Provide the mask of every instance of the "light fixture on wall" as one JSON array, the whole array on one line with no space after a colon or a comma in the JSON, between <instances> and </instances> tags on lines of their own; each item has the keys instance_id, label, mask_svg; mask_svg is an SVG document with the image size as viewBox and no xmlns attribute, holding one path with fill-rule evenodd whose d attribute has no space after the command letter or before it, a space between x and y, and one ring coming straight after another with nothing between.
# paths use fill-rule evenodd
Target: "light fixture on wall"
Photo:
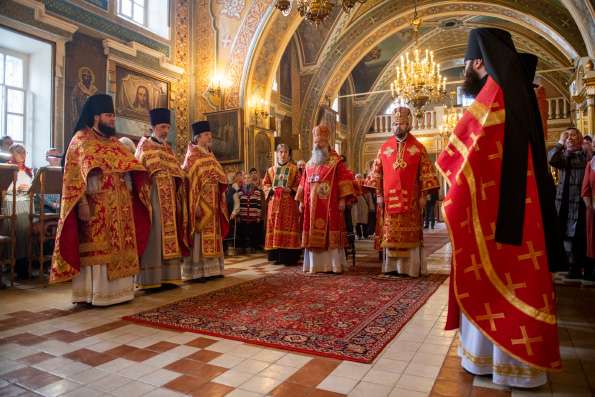
<instances>
[{"instance_id":1,"label":"light fixture on wall","mask_svg":"<svg viewBox=\"0 0 595 397\"><path fill-rule=\"evenodd\" d=\"M264 121L269 115L269 102L266 100L258 96L254 96L249 103L254 112L254 117L257 123L259 120Z\"/></svg>"},{"instance_id":2,"label":"light fixture on wall","mask_svg":"<svg viewBox=\"0 0 595 397\"><path fill-rule=\"evenodd\" d=\"M394 99L399 98L415 109L415 114L419 119L423 114L423 107L429 102L442 99L446 94L446 78L443 78L440 73L440 65L435 63L433 51L424 50L426 55L422 57L423 51L418 48L418 40L419 28L422 22L417 13L416 2L414 8L414 16L410 22L415 38L415 42L411 57L409 52L400 56L400 64L396 67L394 80L391 84L391 92Z\"/></svg>"},{"instance_id":3,"label":"light fixture on wall","mask_svg":"<svg viewBox=\"0 0 595 397\"><path fill-rule=\"evenodd\" d=\"M209 85L207 91L210 95L219 99L219 103L218 107L220 111L223 109L225 101L225 94L230 85L229 81L223 73L215 72L209 81Z\"/></svg>"},{"instance_id":4,"label":"light fixture on wall","mask_svg":"<svg viewBox=\"0 0 595 397\"><path fill-rule=\"evenodd\" d=\"M309 22L313 23L317 26L325 20L330 14L335 6L335 2L332 0L276 0L274 6L283 13L283 15L288 16L295 5L301 17L305 18ZM341 0L341 6L344 11L348 13L358 3L364 3L368 0Z\"/></svg>"}]
</instances>

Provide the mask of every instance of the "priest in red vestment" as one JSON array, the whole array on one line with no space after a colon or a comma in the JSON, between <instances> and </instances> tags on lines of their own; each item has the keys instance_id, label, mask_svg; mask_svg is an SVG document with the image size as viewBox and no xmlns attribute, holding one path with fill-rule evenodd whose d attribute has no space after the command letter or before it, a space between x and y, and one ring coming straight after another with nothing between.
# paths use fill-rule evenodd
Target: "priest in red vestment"
<instances>
[{"instance_id":1,"label":"priest in red vestment","mask_svg":"<svg viewBox=\"0 0 595 397\"><path fill-rule=\"evenodd\" d=\"M508 32L490 28L471 30L466 58L464 91L476 98L457 125L446 148L439 156L437 166L450 185L442 207L451 237L453 257L447 329L460 327L459 355L466 370L477 375L492 375L493 383L517 387L536 387L548 382L544 372L561 369L554 290L550 270L562 264L564 256L554 203L554 185L548 170L541 119L532 84L534 71L526 70Z\"/></svg>"},{"instance_id":2,"label":"priest in red vestment","mask_svg":"<svg viewBox=\"0 0 595 397\"><path fill-rule=\"evenodd\" d=\"M50 277L51 282L72 280L73 302L84 302L102 306L124 302L134 298L134 277L139 271L139 257L145 250L150 228L150 187L148 173L129 150L115 138L115 120L113 102L109 95L99 94L87 98L73 137L66 152L60 218L58 226Z\"/></svg>"},{"instance_id":3,"label":"priest in red vestment","mask_svg":"<svg viewBox=\"0 0 595 397\"><path fill-rule=\"evenodd\" d=\"M327 272L341 273L346 264L345 247L347 239L345 224L343 213L346 201L354 197L353 174L347 169L337 153L329 145L329 129L324 125L319 125L313 129L313 144L312 157L308 162L296 195L300 210L303 214L303 222L302 245L305 249L303 270L308 273Z\"/></svg>"},{"instance_id":4,"label":"priest in red vestment","mask_svg":"<svg viewBox=\"0 0 595 397\"><path fill-rule=\"evenodd\" d=\"M432 191L439 189L439 183L435 169L424 146L410 133L412 121L411 111L405 107L399 107L394 110L392 121L393 135L380 148L367 184L375 188L379 205L383 205L383 227L381 231L381 246L384 251L384 259L381 272L390 275L404 275L416 277L427 273L427 265L423 249L422 210L425 206L426 195Z\"/></svg>"}]
</instances>

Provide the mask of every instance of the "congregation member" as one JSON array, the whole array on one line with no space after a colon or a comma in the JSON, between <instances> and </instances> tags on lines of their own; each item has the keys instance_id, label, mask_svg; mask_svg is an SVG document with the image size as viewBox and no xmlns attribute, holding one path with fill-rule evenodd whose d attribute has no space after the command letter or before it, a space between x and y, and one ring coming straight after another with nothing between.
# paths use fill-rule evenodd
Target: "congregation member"
<instances>
[{"instance_id":1,"label":"congregation member","mask_svg":"<svg viewBox=\"0 0 595 397\"><path fill-rule=\"evenodd\" d=\"M595 284L595 271L594 267L595 259L595 156L586 164L585 173L583 181L581 194L586 208L586 237L587 245L586 250L587 262L585 266L585 273L582 281L583 285L591 286Z\"/></svg>"},{"instance_id":2,"label":"congregation member","mask_svg":"<svg viewBox=\"0 0 595 397\"><path fill-rule=\"evenodd\" d=\"M7 163L11 158L9 151L10 147L14 144L13 140L10 136L6 135L0 138L0 163Z\"/></svg>"},{"instance_id":3,"label":"congregation member","mask_svg":"<svg viewBox=\"0 0 595 397\"><path fill-rule=\"evenodd\" d=\"M139 270L139 258L145 250L150 230L150 179L145 169L128 149L116 139L114 107L111 95L97 94L87 98L66 153L60 221L58 225L50 278L51 283L72 280L72 302L77 303L88 303L99 306L105 306L132 300L134 296L134 278Z\"/></svg>"},{"instance_id":4,"label":"congregation member","mask_svg":"<svg viewBox=\"0 0 595 397\"><path fill-rule=\"evenodd\" d=\"M53 212L58 212L60 207L60 194L44 194L44 207L46 211ZM51 148L46 151L46 159L48 166L53 167L60 167L62 159L62 154L57 148Z\"/></svg>"},{"instance_id":5,"label":"congregation member","mask_svg":"<svg viewBox=\"0 0 595 397\"><path fill-rule=\"evenodd\" d=\"M561 230L564 237L564 248L568 259L569 271L566 278L570 280L582 279L586 274L582 271L586 261L586 245L585 208L581 193L586 166L588 162L588 153L584 151L582 133L572 126L562 133L558 142L548 153L549 164L558 170L559 180L556 193L556 208L560 221Z\"/></svg>"},{"instance_id":6,"label":"congregation member","mask_svg":"<svg viewBox=\"0 0 595 397\"><path fill-rule=\"evenodd\" d=\"M186 173L189 185L188 204L190 242L192 248L190 257L185 258L182 273L183 280L195 280L209 277L222 276L224 271L223 240L226 236L229 228L225 193L227 189L227 182L224 170L212 151L213 139L211 129L208 121L199 121L192 125L193 139L188 145L186 156L182 168Z\"/></svg>"},{"instance_id":7,"label":"congregation member","mask_svg":"<svg viewBox=\"0 0 595 397\"><path fill-rule=\"evenodd\" d=\"M378 204L383 206L383 227L381 233L381 246L384 252L381 272L386 275L401 275L416 277L427 273L427 264L423 248L422 211L426 204L426 195L439 188L439 183L435 169L431 162L424 146L411 134L412 124L412 115L410 109L405 107L397 107L392 114L392 136L380 147L368 183L375 188Z\"/></svg>"},{"instance_id":8,"label":"congregation member","mask_svg":"<svg viewBox=\"0 0 595 397\"><path fill-rule=\"evenodd\" d=\"M252 253L262 250L262 244L263 225L264 213L264 192L259 188L260 180L257 172L254 167L248 173L243 184L238 193L239 199L239 219L238 230L236 236L240 241L242 253Z\"/></svg>"},{"instance_id":9,"label":"congregation member","mask_svg":"<svg viewBox=\"0 0 595 397\"><path fill-rule=\"evenodd\" d=\"M438 190L434 189L426 195L426 204L424 214L424 229L434 229L436 221L436 204L438 200Z\"/></svg>"},{"instance_id":10,"label":"congregation member","mask_svg":"<svg viewBox=\"0 0 595 397\"><path fill-rule=\"evenodd\" d=\"M508 32L493 28L479 28L471 31L465 56L464 91L475 99L456 126L448 144L436 163L450 186L442 207L451 237L453 255L446 329L460 328L459 354L463 368L474 375L492 375L491 382L500 385L523 388L539 387L547 382L546 370L560 370L561 364L556 315L556 304L550 267L557 266L564 257L554 203L554 187L548 167L541 118L532 84L535 70L527 72Z\"/></svg>"},{"instance_id":11,"label":"congregation member","mask_svg":"<svg viewBox=\"0 0 595 397\"><path fill-rule=\"evenodd\" d=\"M291 162L289 147L285 144L279 144L276 149L276 165L268 169L262 182L265 198L268 202L265 244L265 249L268 254L268 260L282 265L295 265L299 260L301 249L301 233L300 216L297 203L294 198L299 186L299 174L297 166Z\"/></svg>"},{"instance_id":12,"label":"congregation member","mask_svg":"<svg viewBox=\"0 0 595 397\"><path fill-rule=\"evenodd\" d=\"M585 135L583 138L583 142L582 144L583 150L586 154L587 158L587 160L591 160L593 156L593 148L592 137L589 135Z\"/></svg>"},{"instance_id":13,"label":"congregation member","mask_svg":"<svg viewBox=\"0 0 595 397\"><path fill-rule=\"evenodd\" d=\"M147 170L151 178L151 190L152 222L148 246L141 258L140 271L137 277L137 284L140 289L158 288L165 284L180 284L182 280L181 268L183 256L188 255L187 228L188 224L186 196L185 174L172 148L167 141L171 123L171 113L169 109L163 108L156 108L149 112L151 127L151 135L140 139L135 156Z\"/></svg>"},{"instance_id":14,"label":"congregation member","mask_svg":"<svg viewBox=\"0 0 595 397\"><path fill-rule=\"evenodd\" d=\"M25 262L27 261L27 239L29 232L29 212L30 198L28 192L33 180L33 171L27 164L27 152L24 146L19 143L13 143L8 150L10 156L8 163L16 166L18 169L16 180L16 224L15 231L17 237L15 247L16 268L17 278L23 278L27 276L27 267ZM11 183L4 198L4 202L2 206L2 210L5 215L12 213L13 188L13 184Z\"/></svg>"},{"instance_id":15,"label":"congregation member","mask_svg":"<svg viewBox=\"0 0 595 397\"><path fill-rule=\"evenodd\" d=\"M305 273L313 273L326 272L341 273L346 265L345 249L347 240L344 216L346 201L354 199L353 175L344 165L336 151L332 149L329 143L330 132L327 126L323 124L313 128L313 145L312 156L307 164L296 195L300 211L303 215L302 238L302 246L305 250L303 269Z\"/></svg>"},{"instance_id":16,"label":"congregation member","mask_svg":"<svg viewBox=\"0 0 595 397\"><path fill-rule=\"evenodd\" d=\"M367 195L368 193L363 185L363 178L361 174L356 174L354 186L355 186L357 192L356 197L351 206L351 221L355 232L354 235L360 240L367 238L368 236L369 208L369 203Z\"/></svg>"}]
</instances>

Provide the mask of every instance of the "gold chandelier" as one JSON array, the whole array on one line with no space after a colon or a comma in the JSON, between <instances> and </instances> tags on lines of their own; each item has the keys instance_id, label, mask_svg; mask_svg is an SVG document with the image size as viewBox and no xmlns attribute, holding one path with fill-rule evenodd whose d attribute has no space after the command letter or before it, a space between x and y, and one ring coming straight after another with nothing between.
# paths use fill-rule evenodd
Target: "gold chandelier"
<instances>
[{"instance_id":1,"label":"gold chandelier","mask_svg":"<svg viewBox=\"0 0 595 397\"><path fill-rule=\"evenodd\" d=\"M414 15L410 23L414 33L415 43L411 56L409 52L400 56L400 64L395 68L396 75L394 80L391 84L391 93L394 99L398 98L406 103L415 109L416 116L419 118L424 114L422 108L429 102L442 99L446 93L446 78L443 78L440 73L440 65L435 63L433 51L423 51L418 48L418 36L421 20L418 16L415 2Z\"/></svg>"},{"instance_id":2,"label":"gold chandelier","mask_svg":"<svg viewBox=\"0 0 595 397\"><path fill-rule=\"evenodd\" d=\"M330 14L335 6L335 2L331 0L276 0L275 5L274 6L286 16L290 13L293 7L294 3L296 3L296 7L301 17L305 18L309 22L313 23L317 26L325 20ZM348 13L357 3L364 3L368 0L342 0L341 5L343 10Z\"/></svg>"}]
</instances>

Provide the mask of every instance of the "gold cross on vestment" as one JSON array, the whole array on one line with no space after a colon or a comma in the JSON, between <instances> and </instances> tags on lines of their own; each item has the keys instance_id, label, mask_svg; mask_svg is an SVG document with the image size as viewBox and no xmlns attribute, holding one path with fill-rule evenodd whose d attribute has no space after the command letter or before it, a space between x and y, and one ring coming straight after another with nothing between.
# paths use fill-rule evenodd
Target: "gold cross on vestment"
<instances>
[{"instance_id":1,"label":"gold cross on vestment","mask_svg":"<svg viewBox=\"0 0 595 397\"><path fill-rule=\"evenodd\" d=\"M528 240L527 244L529 252L526 254L520 255L517 257L519 261L524 260L531 260L534 266L535 270L540 270L540 267L538 258L545 255L543 251L535 251L534 249L533 242Z\"/></svg>"},{"instance_id":2,"label":"gold cross on vestment","mask_svg":"<svg viewBox=\"0 0 595 397\"><path fill-rule=\"evenodd\" d=\"M485 135L481 133L477 133L473 132L471 135L471 137L473 141L473 146L475 151L479 151L479 149L478 142L480 138L484 136Z\"/></svg>"},{"instance_id":3,"label":"gold cross on vestment","mask_svg":"<svg viewBox=\"0 0 595 397\"><path fill-rule=\"evenodd\" d=\"M547 313L550 313L550 308L549 301L547 295L548 294L542 294L542 298L544 303L544 307L541 308L540 311L543 311Z\"/></svg>"},{"instance_id":4,"label":"gold cross on vestment","mask_svg":"<svg viewBox=\"0 0 595 397\"><path fill-rule=\"evenodd\" d=\"M411 146L406 150L411 154L409 155L413 156L419 152L419 149L415 146Z\"/></svg>"},{"instance_id":5,"label":"gold cross on vestment","mask_svg":"<svg viewBox=\"0 0 595 397\"><path fill-rule=\"evenodd\" d=\"M482 183L481 186L481 196L483 201L487 200L486 188L496 186L496 182L493 180L490 181L485 183Z\"/></svg>"},{"instance_id":6,"label":"gold cross on vestment","mask_svg":"<svg viewBox=\"0 0 595 397\"><path fill-rule=\"evenodd\" d=\"M507 288L515 294L516 289L526 288L527 286L525 282L521 283L514 284L512 280L511 275L510 273L506 273L505 275L507 286Z\"/></svg>"},{"instance_id":7,"label":"gold cross on vestment","mask_svg":"<svg viewBox=\"0 0 595 397\"><path fill-rule=\"evenodd\" d=\"M461 300L467 298L471 297L469 296L471 295L467 292L465 293L457 294L458 299Z\"/></svg>"},{"instance_id":8,"label":"gold cross on vestment","mask_svg":"<svg viewBox=\"0 0 595 397\"><path fill-rule=\"evenodd\" d=\"M486 313L485 315L476 316L476 320L479 321L489 321L491 331L497 331L495 323L496 318L497 319L504 319L505 317L504 313L492 313L490 303L484 303L484 306Z\"/></svg>"},{"instance_id":9,"label":"gold cross on vestment","mask_svg":"<svg viewBox=\"0 0 595 397\"><path fill-rule=\"evenodd\" d=\"M386 157L389 157L393 154L395 150L391 147L387 147L383 153Z\"/></svg>"},{"instance_id":10,"label":"gold cross on vestment","mask_svg":"<svg viewBox=\"0 0 595 397\"><path fill-rule=\"evenodd\" d=\"M471 227L471 217L470 210L468 207L466 210L467 217L466 215L466 220L460 223L460 227L462 228L466 227L469 233L471 233L472 232Z\"/></svg>"},{"instance_id":11,"label":"gold cross on vestment","mask_svg":"<svg viewBox=\"0 0 595 397\"><path fill-rule=\"evenodd\" d=\"M497 143L496 141L497 149L497 153L492 154L488 156L488 159L491 160L499 159L502 160L503 151L502 144L498 141Z\"/></svg>"},{"instance_id":12,"label":"gold cross on vestment","mask_svg":"<svg viewBox=\"0 0 595 397\"><path fill-rule=\"evenodd\" d=\"M543 338L541 336L532 338L528 337L525 325L520 327L522 338L518 339L511 339L511 343L514 345L521 345L519 344L525 345L526 350L529 357L534 355L533 349L531 343L538 343L543 342Z\"/></svg>"},{"instance_id":13,"label":"gold cross on vestment","mask_svg":"<svg viewBox=\"0 0 595 397\"><path fill-rule=\"evenodd\" d=\"M476 260L476 257L473 253L471 256L472 265L464 269L464 273L474 272L476 280L479 281L481 280L481 275L479 271L484 266L480 263L478 264Z\"/></svg>"},{"instance_id":14,"label":"gold cross on vestment","mask_svg":"<svg viewBox=\"0 0 595 397\"><path fill-rule=\"evenodd\" d=\"M494 222L490 223L490 226L492 233L491 235L484 236L487 242L488 241L495 240L495 237L496 227ZM498 243L496 243L497 248L499 251L502 247L502 244Z\"/></svg>"}]
</instances>

